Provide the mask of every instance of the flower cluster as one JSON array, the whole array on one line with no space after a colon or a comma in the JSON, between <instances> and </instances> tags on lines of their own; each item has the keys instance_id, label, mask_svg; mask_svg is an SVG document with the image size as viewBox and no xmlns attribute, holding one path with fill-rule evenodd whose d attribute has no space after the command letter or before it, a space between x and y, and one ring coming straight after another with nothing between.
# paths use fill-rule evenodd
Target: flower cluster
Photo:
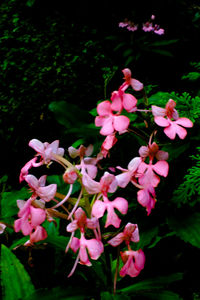
<instances>
[{"instance_id":1,"label":"flower cluster","mask_svg":"<svg viewBox=\"0 0 200 300\"><path fill-rule=\"evenodd\" d=\"M43 224L45 220L49 222L55 221L55 218L64 218L67 223L66 230L71 236L66 247L66 253L71 249L77 255L74 265L69 275L70 277L74 272L78 263L88 266L92 265L91 260L96 260L103 254L105 243L115 247L120 247L124 242L126 247L120 251L123 266L119 272L120 276L128 275L132 277L138 276L144 267L145 257L142 249L135 251L130 244L139 242L139 232L138 225L130 222L121 230L122 216L128 214L129 202L124 197L113 196L120 188L124 188L131 182L137 189L137 200L147 211L148 216L155 206L156 200L155 189L160 181L160 176L166 177L169 171L168 158L168 153L160 149L158 143L154 141L156 130L151 133L148 144L138 148L138 157L133 157L125 169L117 165L114 169L119 171L117 176L106 171L103 174L99 165L101 161L109 155L112 148L118 141L117 136L129 132L131 120L128 116L139 112L152 113L155 123L159 126L164 127L164 132L170 139L174 139L177 134L182 140L187 134L185 127L192 127L192 122L186 118L180 118L175 108L176 103L170 98L164 109L153 105L150 110L142 110L137 107L137 98L126 91L131 88L137 93L143 90L143 84L132 76L130 69L123 69L124 80L119 89L113 92L110 99L100 102L97 107L97 115L95 119L96 126L101 127L100 132L105 138L97 155L92 157L93 145L86 147L82 145L77 149L72 146L68 148L68 155L74 162L67 160L64 156L64 149L59 147L59 140L50 143L44 143L34 138L28 143L37 153L21 170L20 180L27 183L31 192L29 200L18 200L17 204L19 208L18 218L13 225L16 232L20 231L26 236L31 236L25 246L30 246L47 238L47 233ZM64 168L63 175L63 181L68 187L66 195L60 193L56 184L46 184L47 176L43 175L38 179L28 172L34 168L44 165L50 166L52 162L60 164ZM120 233L114 232L110 240L104 240L101 231L109 227L119 229ZM73 187L78 181L80 188L74 197ZM2 224L0 230L4 230Z\"/></svg>"},{"instance_id":2,"label":"flower cluster","mask_svg":"<svg viewBox=\"0 0 200 300\"><path fill-rule=\"evenodd\" d=\"M154 32L155 34L162 35L164 34L164 29L159 27L161 26L157 24L153 24L153 20L155 19L155 15L152 15L149 21L146 22L142 24L142 30L145 32ZM134 31L138 30L139 26L133 22L128 20L129 19L125 19L124 21L119 23L119 27L124 28L125 28L129 31L135 32Z\"/></svg>"}]
</instances>

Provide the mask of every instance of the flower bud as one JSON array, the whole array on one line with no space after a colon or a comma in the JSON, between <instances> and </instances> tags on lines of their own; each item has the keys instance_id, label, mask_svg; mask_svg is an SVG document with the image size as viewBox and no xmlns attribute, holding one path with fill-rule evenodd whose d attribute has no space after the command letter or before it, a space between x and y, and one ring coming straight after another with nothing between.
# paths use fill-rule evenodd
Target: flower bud
<instances>
[{"instance_id":1,"label":"flower bud","mask_svg":"<svg viewBox=\"0 0 200 300\"><path fill-rule=\"evenodd\" d=\"M63 175L63 179L65 183L72 184L75 182L78 176L76 171L74 167L70 168L68 168Z\"/></svg>"}]
</instances>

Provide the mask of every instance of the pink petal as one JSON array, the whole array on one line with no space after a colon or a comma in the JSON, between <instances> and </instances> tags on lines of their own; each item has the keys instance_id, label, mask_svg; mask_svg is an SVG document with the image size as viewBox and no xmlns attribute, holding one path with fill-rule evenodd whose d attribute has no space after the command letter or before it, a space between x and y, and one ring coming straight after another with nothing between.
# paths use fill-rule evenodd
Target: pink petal
<instances>
[{"instance_id":1,"label":"pink petal","mask_svg":"<svg viewBox=\"0 0 200 300\"><path fill-rule=\"evenodd\" d=\"M149 165L147 171L140 177L139 178L139 184L140 184L145 187L150 185L154 187L155 187L159 184L160 180L160 179L153 171L153 166L151 165Z\"/></svg>"},{"instance_id":2,"label":"pink petal","mask_svg":"<svg viewBox=\"0 0 200 300\"><path fill-rule=\"evenodd\" d=\"M131 78L130 83L132 87L135 91L139 91L143 89L144 86L143 85L141 82L135 79Z\"/></svg>"},{"instance_id":3,"label":"pink petal","mask_svg":"<svg viewBox=\"0 0 200 300\"><path fill-rule=\"evenodd\" d=\"M124 233L120 233L115 236L115 237L108 241L108 245L109 244L114 247L118 246L119 245L123 242L125 237L124 238Z\"/></svg>"},{"instance_id":4,"label":"pink petal","mask_svg":"<svg viewBox=\"0 0 200 300\"><path fill-rule=\"evenodd\" d=\"M40 187L37 189L37 193L40 198L47 202L48 202L54 198L57 190L57 184L51 184L49 185L44 187Z\"/></svg>"},{"instance_id":5,"label":"pink petal","mask_svg":"<svg viewBox=\"0 0 200 300\"><path fill-rule=\"evenodd\" d=\"M184 139L185 138L187 134L187 130L184 128L176 124L176 132L180 139Z\"/></svg>"},{"instance_id":6,"label":"pink petal","mask_svg":"<svg viewBox=\"0 0 200 300\"><path fill-rule=\"evenodd\" d=\"M134 158L129 162L128 166L128 170L133 171L131 172L135 172L141 163L142 161L140 157L136 157Z\"/></svg>"},{"instance_id":7,"label":"pink petal","mask_svg":"<svg viewBox=\"0 0 200 300\"><path fill-rule=\"evenodd\" d=\"M166 160L170 157L169 156L168 152L167 152L160 150L156 153L155 158L156 156L157 160Z\"/></svg>"},{"instance_id":8,"label":"pink petal","mask_svg":"<svg viewBox=\"0 0 200 300\"><path fill-rule=\"evenodd\" d=\"M113 121L114 129L117 131L121 131L119 132L126 130L128 128L130 121L128 117L124 116L120 115L122 116L114 116L114 123Z\"/></svg>"},{"instance_id":9,"label":"pink petal","mask_svg":"<svg viewBox=\"0 0 200 300\"><path fill-rule=\"evenodd\" d=\"M105 119L105 117L101 116L97 116L95 119L95 126L99 127L102 126L103 126ZM68 150L69 152L69 149ZM77 155L78 157L78 154Z\"/></svg>"},{"instance_id":10,"label":"pink petal","mask_svg":"<svg viewBox=\"0 0 200 300\"><path fill-rule=\"evenodd\" d=\"M86 190L89 194L95 194L100 192L100 183L93 180L89 175L85 174L84 174L82 178L82 182Z\"/></svg>"},{"instance_id":11,"label":"pink petal","mask_svg":"<svg viewBox=\"0 0 200 300\"><path fill-rule=\"evenodd\" d=\"M145 261L145 257L144 253L141 249L137 251L133 251L135 252L134 254L135 262L135 266L139 271L144 268Z\"/></svg>"},{"instance_id":12,"label":"pink petal","mask_svg":"<svg viewBox=\"0 0 200 300\"><path fill-rule=\"evenodd\" d=\"M31 223L33 227L35 227L39 225L44 222L46 218L46 214L45 210L31 206L30 208L31 218Z\"/></svg>"},{"instance_id":13,"label":"pink petal","mask_svg":"<svg viewBox=\"0 0 200 300\"><path fill-rule=\"evenodd\" d=\"M97 107L97 111L100 117L101 116L108 116L111 112L111 103L107 100L105 101L104 101L98 104Z\"/></svg>"},{"instance_id":14,"label":"pink petal","mask_svg":"<svg viewBox=\"0 0 200 300\"><path fill-rule=\"evenodd\" d=\"M114 111L121 111L122 109L122 101L118 91L114 91L112 94L111 99L112 103L111 105L111 109Z\"/></svg>"},{"instance_id":15,"label":"pink petal","mask_svg":"<svg viewBox=\"0 0 200 300\"><path fill-rule=\"evenodd\" d=\"M128 111L128 112L132 110L136 105L137 104L137 100L134 96L130 94L125 94L124 92L123 99L123 103L124 109Z\"/></svg>"},{"instance_id":16,"label":"pink petal","mask_svg":"<svg viewBox=\"0 0 200 300\"><path fill-rule=\"evenodd\" d=\"M95 239L90 239L85 242L86 244L86 246L88 250L89 256L90 254L91 259L97 260L104 250L104 248L102 242Z\"/></svg>"},{"instance_id":17,"label":"pink petal","mask_svg":"<svg viewBox=\"0 0 200 300\"><path fill-rule=\"evenodd\" d=\"M71 250L75 253L76 253L76 252L80 247L80 240L78 238L74 237L73 237L71 242L70 245Z\"/></svg>"},{"instance_id":18,"label":"pink petal","mask_svg":"<svg viewBox=\"0 0 200 300\"><path fill-rule=\"evenodd\" d=\"M175 121L176 123L177 124L188 128L193 127L193 125L192 121L187 118L183 118L185 117L181 118L180 118Z\"/></svg>"},{"instance_id":19,"label":"pink petal","mask_svg":"<svg viewBox=\"0 0 200 300\"><path fill-rule=\"evenodd\" d=\"M66 228L67 232L73 232L78 229L77 220L73 220L72 222L68 224Z\"/></svg>"},{"instance_id":20,"label":"pink petal","mask_svg":"<svg viewBox=\"0 0 200 300\"><path fill-rule=\"evenodd\" d=\"M113 121L113 117L111 116L106 118L105 117L103 125L100 131L100 134L105 135L109 135L113 133L114 132Z\"/></svg>"},{"instance_id":21,"label":"pink petal","mask_svg":"<svg viewBox=\"0 0 200 300\"><path fill-rule=\"evenodd\" d=\"M139 149L139 154L142 158L146 158L149 154L149 148L146 146L141 146Z\"/></svg>"},{"instance_id":22,"label":"pink petal","mask_svg":"<svg viewBox=\"0 0 200 300\"><path fill-rule=\"evenodd\" d=\"M40 141L36 139L32 139L29 143L29 146L33 148L36 152L41 153L44 151L44 144Z\"/></svg>"},{"instance_id":23,"label":"pink petal","mask_svg":"<svg viewBox=\"0 0 200 300\"><path fill-rule=\"evenodd\" d=\"M164 133L171 139L173 139L171 140L175 139L175 137L177 132L175 131L177 131L176 124L174 124L171 122L169 126L164 129ZM185 129L184 131L186 131Z\"/></svg>"},{"instance_id":24,"label":"pink petal","mask_svg":"<svg viewBox=\"0 0 200 300\"><path fill-rule=\"evenodd\" d=\"M39 186L44 187L46 183L46 181L47 175L44 175L40 177L38 181L39 185Z\"/></svg>"},{"instance_id":25,"label":"pink petal","mask_svg":"<svg viewBox=\"0 0 200 300\"><path fill-rule=\"evenodd\" d=\"M30 234L30 242L32 243L37 242L43 240L47 238L47 233L45 229L41 226L37 226L34 232L35 233Z\"/></svg>"},{"instance_id":26,"label":"pink petal","mask_svg":"<svg viewBox=\"0 0 200 300\"><path fill-rule=\"evenodd\" d=\"M122 214L126 214L128 210L128 201L125 199L121 197L117 197L116 199L111 202L113 207L117 208Z\"/></svg>"},{"instance_id":27,"label":"pink petal","mask_svg":"<svg viewBox=\"0 0 200 300\"><path fill-rule=\"evenodd\" d=\"M154 119L155 123L160 126L162 127L166 127L170 125L169 121L163 117L159 116L155 116Z\"/></svg>"},{"instance_id":28,"label":"pink petal","mask_svg":"<svg viewBox=\"0 0 200 300\"><path fill-rule=\"evenodd\" d=\"M107 217L105 227L106 228L111 225L113 225L115 228L119 228L120 226L121 220L114 211L114 209L112 204L113 203L109 201L109 203L106 203L107 209Z\"/></svg>"},{"instance_id":29,"label":"pink petal","mask_svg":"<svg viewBox=\"0 0 200 300\"><path fill-rule=\"evenodd\" d=\"M153 170L158 174L165 177L168 175L169 167L168 163L165 161L158 161L157 163L153 165Z\"/></svg>"},{"instance_id":30,"label":"pink petal","mask_svg":"<svg viewBox=\"0 0 200 300\"><path fill-rule=\"evenodd\" d=\"M131 179L132 175L133 174L129 171L125 171L127 172L124 172L116 176L116 179L119 187L124 188L127 186Z\"/></svg>"},{"instance_id":31,"label":"pink petal","mask_svg":"<svg viewBox=\"0 0 200 300\"><path fill-rule=\"evenodd\" d=\"M39 186L39 184L38 180L35 176L31 175L27 175L26 177L25 175L25 179L28 184L32 189L37 190Z\"/></svg>"},{"instance_id":32,"label":"pink petal","mask_svg":"<svg viewBox=\"0 0 200 300\"><path fill-rule=\"evenodd\" d=\"M90 178L94 179L96 177L97 173L97 167L93 165L87 164L89 165L85 165L87 172Z\"/></svg>"},{"instance_id":33,"label":"pink petal","mask_svg":"<svg viewBox=\"0 0 200 300\"><path fill-rule=\"evenodd\" d=\"M105 203L99 200L96 200L92 207L92 216L96 217L97 219L101 218L104 214L106 207Z\"/></svg>"},{"instance_id":34,"label":"pink petal","mask_svg":"<svg viewBox=\"0 0 200 300\"><path fill-rule=\"evenodd\" d=\"M161 116L162 117L166 116L166 109L153 105L152 106L152 113L154 117Z\"/></svg>"},{"instance_id":35,"label":"pink petal","mask_svg":"<svg viewBox=\"0 0 200 300\"><path fill-rule=\"evenodd\" d=\"M25 236L30 234L32 232L33 228L33 226L29 223L28 219L22 218L21 219L21 230L22 232Z\"/></svg>"},{"instance_id":36,"label":"pink petal","mask_svg":"<svg viewBox=\"0 0 200 300\"><path fill-rule=\"evenodd\" d=\"M57 140L53 141L50 145L49 143L48 148L50 148L53 153L57 153L58 148L59 144L59 140Z\"/></svg>"}]
</instances>

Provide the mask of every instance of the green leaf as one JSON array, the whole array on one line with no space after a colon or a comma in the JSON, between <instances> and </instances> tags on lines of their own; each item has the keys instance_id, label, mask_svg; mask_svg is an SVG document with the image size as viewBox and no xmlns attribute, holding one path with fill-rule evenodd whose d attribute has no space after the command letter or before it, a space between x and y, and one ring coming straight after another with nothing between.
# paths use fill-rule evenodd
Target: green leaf
<instances>
[{"instance_id":1,"label":"green leaf","mask_svg":"<svg viewBox=\"0 0 200 300\"><path fill-rule=\"evenodd\" d=\"M150 46L164 46L176 43L180 40L176 39L172 39L174 40L167 40L157 41L150 44Z\"/></svg>"},{"instance_id":2,"label":"green leaf","mask_svg":"<svg viewBox=\"0 0 200 300\"><path fill-rule=\"evenodd\" d=\"M182 280L183 276L183 274L181 273L176 273L166 276L162 276L144 280L132 285L122 289L118 290L118 293L125 293L127 294L135 292L136 293L142 293L148 291L160 289L162 289L166 287L171 283L175 282L176 281Z\"/></svg>"},{"instance_id":3,"label":"green leaf","mask_svg":"<svg viewBox=\"0 0 200 300\"><path fill-rule=\"evenodd\" d=\"M49 235L45 241L46 242L52 245L57 248L60 248L61 250L65 250L67 245L69 241L69 237L52 235Z\"/></svg>"},{"instance_id":4,"label":"green leaf","mask_svg":"<svg viewBox=\"0 0 200 300\"><path fill-rule=\"evenodd\" d=\"M155 240L155 239L158 235L158 230L159 230L158 226L151 228L147 230L141 232L140 235L140 240L138 244L137 245L137 249L143 248L142 249L146 246L147 246L151 245L152 241Z\"/></svg>"},{"instance_id":5,"label":"green leaf","mask_svg":"<svg viewBox=\"0 0 200 300\"><path fill-rule=\"evenodd\" d=\"M55 115L56 120L67 128L78 128L84 124L87 124L94 121L91 115L86 111L80 108L76 105L65 101L61 101L59 102L52 102L49 104L49 108Z\"/></svg>"},{"instance_id":6,"label":"green leaf","mask_svg":"<svg viewBox=\"0 0 200 300\"><path fill-rule=\"evenodd\" d=\"M6 246L2 244L1 249L1 273L2 285L4 293L4 300L14 300L23 299L27 296L31 295L34 291L35 290L30 278L27 272L24 267L12 252Z\"/></svg>"},{"instance_id":7,"label":"green leaf","mask_svg":"<svg viewBox=\"0 0 200 300\"><path fill-rule=\"evenodd\" d=\"M21 190L17 191L14 190L10 192L3 192L1 200L1 218L4 220L8 218L12 217L18 213L17 200L20 199L24 200L30 197L30 192L26 189L28 188L23 187Z\"/></svg>"},{"instance_id":8,"label":"green leaf","mask_svg":"<svg viewBox=\"0 0 200 300\"><path fill-rule=\"evenodd\" d=\"M155 292L147 292L143 293L143 297L144 295L146 299L159 300L180 300L182 299L178 294L171 291L165 290L161 290L163 291L159 291L159 293Z\"/></svg>"},{"instance_id":9,"label":"green leaf","mask_svg":"<svg viewBox=\"0 0 200 300\"><path fill-rule=\"evenodd\" d=\"M187 242L191 244L196 247L200 248L200 213L194 213L189 216L182 216L180 217L176 216L169 219L168 222L169 227L174 231L177 236L186 242Z\"/></svg>"}]
</instances>

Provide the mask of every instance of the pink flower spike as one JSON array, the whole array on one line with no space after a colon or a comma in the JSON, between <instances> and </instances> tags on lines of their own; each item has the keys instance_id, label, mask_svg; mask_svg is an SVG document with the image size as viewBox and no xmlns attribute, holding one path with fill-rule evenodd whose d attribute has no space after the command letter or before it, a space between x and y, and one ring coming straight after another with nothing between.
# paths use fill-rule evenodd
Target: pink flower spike
<instances>
[{"instance_id":1,"label":"pink flower spike","mask_svg":"<svg viewBox=\"0 0 200 300\"><path fill-rule=\"evenodd\" d=\"M141 271L144 267L145 260L145 256L142 250L141 249L137 251L129 250L124 252L120 252L122 260L123 261L124 265L120 271L120 276L124 277L125 275L129 275L130 277L134 277L138 276Z\"/></svg>"}]
</instances>

